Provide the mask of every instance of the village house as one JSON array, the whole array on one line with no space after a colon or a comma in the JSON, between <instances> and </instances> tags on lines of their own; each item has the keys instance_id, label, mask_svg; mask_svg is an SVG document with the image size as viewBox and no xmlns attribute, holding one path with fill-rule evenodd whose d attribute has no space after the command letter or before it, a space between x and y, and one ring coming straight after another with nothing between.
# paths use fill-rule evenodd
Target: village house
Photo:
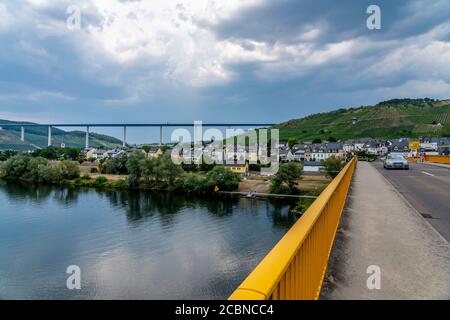
<instances>
[{"instance_id":1,"label":"village house","mask_svg":"<svg viewBox=\"0 0 450 320\"><path fill-rule=\"evenodd\" d=\"M232 172L239 174L241 177L248 176L249 174L249 166L247 162L244 164L235 163L231 164L224 164L224 167L231 171Z\"/></svg>"},{"instance_id":2,"label":"village house","mask_svg":"<svg viewBox=\"0 0 450 320\"><path fill-rule=\"evenodd\" d=\"M109 156L107 151L102 149L99 149L94 152L93 157L98 160L100 160L108 157Z\"/></svg>"},{"instance_id":3,"label":"village house","mask_svg":"<svg viewBox=\"0 0 450 320\"><path fill-rule=\"evenodd\" d=\"M288 149L280 149L279 152L279 161L282 162L289 162L294 160L294 156L290 150Z\"/></svg>"},{"instance_id":4,"label":"village house","mask_svg":"<svg viewBox=\"0 0 450 320\"><path fill-rule=\"evenodd\" d=\"M299 148L301 149L297 149L294 153L294 161L298 161L298 162L306 160L305 159L305 148Z\"/></svg>"},{"instance_id":5,"label":"village house","mask_svg":"<svg viewBox=\"0 0 450 320\"><path fill-rule=\"evenodd\" d=\"M149 158L153 158L158 157L163 155L163 152L161 148L157 146L151 146L149 150L147 154L147 155Z\"/></svg>"},{"instance_id":6,"label":"village house","mask_svg":"<svg viewBox=\"0 0 450 320\"><path fill-rule=\"evenodd\" d=\"M92 159L92 158L96 159L95 152L98 150L94 148L86 148L81 152L80 156L85 160Z\"/></svg>"},{"instance_id":7,"label":"village house","mask_svg":"<svg viewBox=\"0 0 450 320\"><path fill-rule=\"evenodd\" d=\"M322 167L320 162L318 161L305 161L303 167L303 172L308 173L318 173L320 172Z\"/></svg>"},{"instance_id":8,"label":"village house","mask_svg":"<svg viewBox=\"0 0 450 320\"><path fill-rule=\"evenodd\" d=\"M410 154L409 144L407 140L405 139L395 139L397 140L393 140L389 141L389 144L388 149L390 153L397 154L401 154L406 157L408 157Z\"/></svg>"},{"instance_id":9,"label":"village house","mask_svg":"<svg viewBox=\"0 0 450 320\"><path fill-rule=\"evenodd\" d=\"M311 152L310 159L306 160L307 161L320 161L325 160L332 156L335 156L340 158L343 159L345 155L343 148L341 143L337 142L328 142L330 143L319 144L315 144L311 145Z\"/></svg>"}]
</instances>

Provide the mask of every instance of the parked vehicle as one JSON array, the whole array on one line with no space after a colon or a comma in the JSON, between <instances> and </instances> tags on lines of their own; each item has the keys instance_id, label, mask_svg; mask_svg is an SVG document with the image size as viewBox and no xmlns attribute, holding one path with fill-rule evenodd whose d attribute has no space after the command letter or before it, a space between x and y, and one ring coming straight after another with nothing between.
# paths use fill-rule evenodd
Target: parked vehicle
<instances>
[{"instance_id":1,"label":"parked vehicle","mask_svg":"<svg viewBox=\"0 0 450 320\"><path fill-rule=\"evenodd\" d=\"M384 165L383 163L385 169L409 169L409 164L408 162L402 155L398 154L389 154L384 161Z\"/></svg>"}]
</instances>

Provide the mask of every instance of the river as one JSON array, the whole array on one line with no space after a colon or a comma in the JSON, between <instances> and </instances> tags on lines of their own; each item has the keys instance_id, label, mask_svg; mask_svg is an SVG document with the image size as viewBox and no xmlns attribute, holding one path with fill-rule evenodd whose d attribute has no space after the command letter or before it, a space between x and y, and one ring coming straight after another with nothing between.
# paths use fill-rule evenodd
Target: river
<instances>
[{"instance_id":1,"label":"river","mask_svg":"<svg viewBox=\"0 0 450 320\"><path fill-rule=\"evenodd\" d=\"M294 218L288 215L288 205L262 200L242 198L218 199L193 197L171 193L158 193L146 191L79 189L0 181L0 299L226 299L240 283L285 233L294 222ZM68 290L66 284L69 275L66 271L70 265L77 265L81 271L81 289Z\"/></svg>"}]
</instances>

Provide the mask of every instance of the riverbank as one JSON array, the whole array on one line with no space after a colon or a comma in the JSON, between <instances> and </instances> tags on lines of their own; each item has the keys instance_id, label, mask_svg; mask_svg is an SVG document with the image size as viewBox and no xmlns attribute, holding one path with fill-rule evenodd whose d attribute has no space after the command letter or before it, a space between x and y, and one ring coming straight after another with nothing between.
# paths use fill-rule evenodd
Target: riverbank
<instances>
[{"instance_id":1,"label":"riverbank","mask_svg":"<svg viewBox=\"0 0 450 320\"><path fill-rule=\"evenodd\" d=\"M112 170L122 172L126 170L126 174L108 174L98 173L106 167L80 166L77 162L66 160L56 162L48 160L42 157L34 157L24 154L19 154L10 158L1 166L0 177L28 182L43 183L73 187L85 187L111 189L149 190L167 192L174 192L204 196L211 195L222 196L221 192L240 192L250 194L259 194L271 197L275 194L301 195L316 196L326 187L330 180L322 176L304 176L298 164L290 163L282 165L279 171L273 178L258 176L242 177L223 166L215 166L205 171L186 171L180 166L173 163L169 155L148 159L140 152L135 152L127 157L127 161L120 164L126 166L120 170ZM312 201L300 201L292 206L293 210L303 212Z\"/></svg>"}]
</instances>

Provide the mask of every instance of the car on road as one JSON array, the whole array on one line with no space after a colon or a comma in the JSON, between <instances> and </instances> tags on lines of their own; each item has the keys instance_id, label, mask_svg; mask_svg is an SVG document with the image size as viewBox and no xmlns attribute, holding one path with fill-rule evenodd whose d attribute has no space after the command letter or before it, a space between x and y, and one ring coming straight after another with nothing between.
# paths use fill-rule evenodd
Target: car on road
<instances>
[{"instance_id":1,"label":"car on road","mask_svg":"<svg viewBox=\"0 0 450 320\"><path fill-rule=\"evenodd\" d=\"M384 161L383 165L385 169L409 169L409 164L408 162L402 155L398 154L389 154Z\"/></svg>"}]
</instances>

